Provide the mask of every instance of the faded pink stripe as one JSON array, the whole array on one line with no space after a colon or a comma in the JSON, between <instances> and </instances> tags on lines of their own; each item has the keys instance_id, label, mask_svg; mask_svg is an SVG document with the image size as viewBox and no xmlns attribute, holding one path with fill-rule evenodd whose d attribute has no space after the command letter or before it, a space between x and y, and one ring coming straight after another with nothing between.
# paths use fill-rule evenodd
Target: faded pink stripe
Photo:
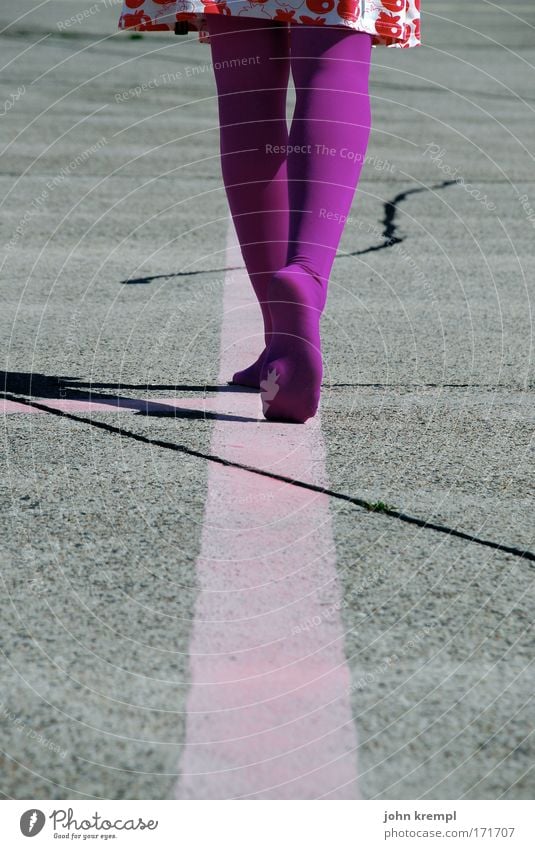
<instances>
[{"instance_id":1,"label":"faded pink stripe","mask_svg":"<svg viewBox=\"0 0 535 849\"><path fill-rule=\"evenodd\" d=\"M52 409L68 413L135 412L141 411L152 413L172 414L181 410L188 411L211 412L232 412L233 406L231 399L226 399L228 411L224 409L225 404L220 401L216 403L212 397L202 398L161 398L139 399L119 398L110 395L109 401L80 399L34 398L38 402ZM46 410L5 399L0 399L0 414L13 414L26 413L33 414L42 413L46 414Z\"/></svg>"},{"instance_id":2,"label":"faded pink stripe","mask_svg":"<svg viewBox=\"0 0 535 849\"><path fill-rule=\"evenodd\" d=\"M240 798L273 799L358 798L356 736L349 699L350 675L345 661L334 543L327 497L235 469L209 463L207 496L197 573L199 587L190 647L191 685L187 702L186 739L174 798L215 799ZM222 393L213 400L226 413L230 400L234 414L256 418L255 422L216 421L213 432L211 451L224 457L325 485L325 453L319 415L304 426L263 422L258 393ZM235 369L255 357L262 341L258 307L253 303L246 272L234 272L226 279L221 345L220 382L226 381ZM226 265L234 266L241 261L233 227L230 223Z\"/></svg>"}]
</instances>

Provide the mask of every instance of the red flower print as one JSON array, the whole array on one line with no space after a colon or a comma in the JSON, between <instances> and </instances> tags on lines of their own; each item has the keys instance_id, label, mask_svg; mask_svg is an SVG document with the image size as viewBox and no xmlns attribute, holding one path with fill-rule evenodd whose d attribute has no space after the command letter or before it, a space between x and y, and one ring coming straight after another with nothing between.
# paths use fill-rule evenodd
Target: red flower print
<instances>
[{"instance_id":1,"label":"red flower print","mask_svg":"<svg viewBox=\"0 0 535 849\"><path fill-rule=\"evenodd\" d=\"M399 12L403 11L405 4L405 0L382 0L382 5L390 12Z\"/></svg>"},{"instance_id":2,"label":"red flower print","mask_svg":"<svg viewBox=\"0 0 535 849\"><path fill-rule=\"evenodd\" d=\"M341 18L351 21L356 21L360 14L360 10L358 0L339 0L337 7L337 12Z\"/></svg>"},{"instance_id":3,"label":"red flower print","mask_svg":"<svg viewBox=\"0 0 535 849\"><path fill-rule=\"evenodd\" d=\"M316 14L326 14L330 12L334 9L335 4L335 0L306 0L306 5L309 10Z\"/></svg>"},{"instance_id":4,"label":"red flower print","mask_svg":"<svg viewBox=\"0 0 535 849\"><path fill-rule=\"evenodd\" d=\"M146 26L151 23L150 17L143 13L142 10L140 10L132 14L127 13L123 15L123 21L125 28L135 27L141 25Z\"/></svg>"},{"instance_id":5,"label":"red flower print","mask_svg":"<svg viewBox=\"0 0 535 849\"><path fill-rule=\"evenodd\" d=\"M303 24L310 25L321 25L325 24L326 19L319 17L313 18L303 15L299 19Z\"/></svg>"},{"instance_id":6,"label":"red flower print","mask_svg":"<svg viewBox=\"0 0 535 849\"><path fill-rule=\"evenodd\" d=\"M385 12L381 12L375 23L376 30L379 35L389 37L399 37L402 32L402 27L398 20L400 20L399 16L395 17L387 14Z\"/></svg>"},{"instance_id":7,"label":"red flower print","mask_svg":"<svg viewBox=\"0 0 535 849\"><path fill-rule=\"evenodd\" d=\"M287 22L291 21L295 15L295 10L288 11L282 10L284 9L277 8L274 20L278 21Z\"/></svg>"}]
</instances>

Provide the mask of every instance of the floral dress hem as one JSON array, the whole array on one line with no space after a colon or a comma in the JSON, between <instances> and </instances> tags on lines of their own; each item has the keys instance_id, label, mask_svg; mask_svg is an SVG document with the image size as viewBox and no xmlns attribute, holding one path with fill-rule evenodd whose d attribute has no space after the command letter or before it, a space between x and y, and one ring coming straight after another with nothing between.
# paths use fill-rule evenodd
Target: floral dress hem
<instances>
[{"instance_id":1,"label":"floral dress hem","mask_svg":"<svg viewBox=\"0 0 535 849\"><path fill-rule=\"evenodd\" d=\"M208 15L217 14L271 20L290 25L327 26L342 26L372 35L372 45L401 48L408 48L420 45L420 0L217 0L124 0L118 27L123 30L173 32L179 35L197 31L200 43L210 43L208 28Z\"/></svg>"}]
</instances>

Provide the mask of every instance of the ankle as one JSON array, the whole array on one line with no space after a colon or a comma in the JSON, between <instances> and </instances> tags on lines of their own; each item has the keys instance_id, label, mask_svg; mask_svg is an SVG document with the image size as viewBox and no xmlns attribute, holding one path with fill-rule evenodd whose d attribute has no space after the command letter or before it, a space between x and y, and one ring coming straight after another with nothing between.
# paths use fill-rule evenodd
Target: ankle
<instances>
[{"instance_id":1,"label":"ankle","mask_svg":"<svg viewBox=\"0 0 535 849\"><path fill-rule=\"evenodd\" d=\"M293 305L300 307L305 307L312 311L316 311L319 318L325 306L327 287L325 282L321 278L318 273L299 263L290 263L273 274L268 289L270 310L272 322L276 323L273 313L273 307L282 306L291 309Z\"/></svg>"}]
</instances>

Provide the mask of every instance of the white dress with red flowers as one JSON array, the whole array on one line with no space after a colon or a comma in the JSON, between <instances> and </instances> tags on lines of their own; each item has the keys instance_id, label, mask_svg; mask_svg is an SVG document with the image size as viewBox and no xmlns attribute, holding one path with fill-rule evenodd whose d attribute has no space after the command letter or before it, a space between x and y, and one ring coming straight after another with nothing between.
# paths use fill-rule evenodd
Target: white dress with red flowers
<instances>
[{"instance_id":1,"label":"white dress with red flowers","mask_svg":"<svg viewBox=\"0 0 535 849\"><path fill-rule=\"evenodd\" d=\"M373 44L391 47L409 48L420 44L420 0L123 0L123 7L119 22L119 29L154 30L169 30L179 33L197 31L201 42L210 43L207 28L207 14L217 14L239 16L297 24L325 26L335 25L369 33L373 36Z\"/></svg>"}]
</instances>

